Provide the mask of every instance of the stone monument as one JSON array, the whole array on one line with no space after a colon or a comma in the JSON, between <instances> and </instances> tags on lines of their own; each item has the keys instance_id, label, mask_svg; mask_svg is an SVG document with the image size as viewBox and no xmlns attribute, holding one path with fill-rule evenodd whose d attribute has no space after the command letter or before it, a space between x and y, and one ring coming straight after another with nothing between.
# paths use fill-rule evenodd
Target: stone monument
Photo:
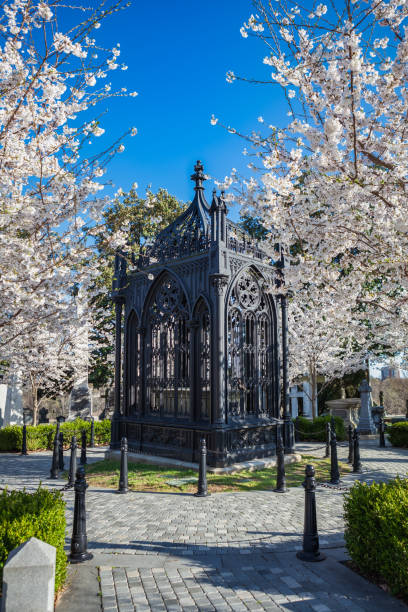
<instances>
[{"instance_id":1,"label":"stone monument","mask_svg":"<svg viewBox=\"0 0 408 612\"><path fill-rule=\"evenodd\" d=\"M371 393L372 389L367 380L365 378L361 384L359 388L361 404L359 419L357 430L360 434L369 435L376 434L376 429L373 422L372 418L371 409L372 408L371 401Z\"/></svg>"},{"instance_id":2,"label":"stone monument","mask_svg":"<svg viewBox=\"0 0 408 612\"><path fill-rule=\"evenodd\" d=\"M21 381L21 373L17 370L10 370L7 377L7 382L2 382L0 385L0 427L11 425L23 425L23 393Z\"/></svg>"},{"instance_id":3,"label":"stone monument","mask_svg":"<svg viewBox=\"0 0 408 612\"><path fill-rule=\"evenodd\" d=\"M360 398L338 398L340 399L329 400L325 402L325 406L329 409L331 416L338 416L342 418L346 427L351 424L351 425L356 426L358 422L358 417L360 405Z\"/></svg>"}]
</instances>

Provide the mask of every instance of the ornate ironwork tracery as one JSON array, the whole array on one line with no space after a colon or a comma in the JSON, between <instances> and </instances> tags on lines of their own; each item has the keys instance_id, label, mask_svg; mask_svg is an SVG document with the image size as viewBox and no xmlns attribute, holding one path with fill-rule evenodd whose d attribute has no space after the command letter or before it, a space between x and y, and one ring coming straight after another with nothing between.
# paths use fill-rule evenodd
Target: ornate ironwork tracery
<instances>
[{"instance_id":1,"label":"ornate ironwork tracery","mask_svg":"<svg viewBox=\"0 0 408 612\"><path fill-rule=\"evenodd\" d=\"M260 281L253 269L247 269L239 277L230 293L227 316L227 380L228 412L233 416L243 418L247 416L273 416L274 409L273 402L273 322L271 309L268 299L261 286Z\"/></svg>"},{"instance_id":2,"label":"ornate ironwork tracery","mask_svg":"<svg viewBox=\"0 0 408 612\"><path fill-rule=\"evenodd\" d=\"M173 277L166 275L157 288L149 308L146 339L147 353L146 400L147 413L151 416L188 418L190 414L190 331L188 323L188 311L186 298L179 284Z\"/></svg>"},{"instance_id":3,"label":"ornate ironwork tracery","mask_svg":"<svg viewBox=\"0 0 408 612\"><path fill-rule=\"evenodd\" d=\"M126 400L127 414L139 414L141 403L141 344L140 331L137 316L133 310L129 316L127 324L126 342L127 368L126 376L127 382L127 396Z\"/></svg>"},{"instance_id":4,"label":"ornate ironwork tracery","mask_svg":"<svg viewBox=\"0 0 408 612\"><path fill-rule=\"evenodd\" d=\"M210 360L211 356L210 349L210 337L211 333L210 318L208 308L203 299L201 299L195 309L195 320L194 324L195 334L195 344L194 348L195 362L194 385L195 383L195 394L197 405L196 420L209 421L211 416L211 401L210 397L211 393L211 375Z\"/></svg>"}]
</instances>

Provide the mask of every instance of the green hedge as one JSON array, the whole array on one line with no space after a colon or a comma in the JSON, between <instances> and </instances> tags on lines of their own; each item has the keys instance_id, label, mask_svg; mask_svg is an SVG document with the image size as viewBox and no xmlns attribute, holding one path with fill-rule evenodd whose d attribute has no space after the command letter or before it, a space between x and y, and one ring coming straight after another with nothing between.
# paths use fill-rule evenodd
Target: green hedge
<instances>
[{"instance_id":1,"label":"green hedge","mask_svg":"<svg viewBox=\"0 0 408 612\"><path fill-rule=\"evenodd\" d=\"M377 579L383 579L388 585L394 594L408 595L408 480L398 478L387 483L374 483L368 486L364 483L357 482L345 496L344 508L345 512L345 535L346 545L352 560L356 563L359 569Z\"/></svg>"},{"instance_id":2,"label":"green hedge","mask_svg":"<svg viewBox=\"0 0 408 612\"><path fill-rule=\"evenodd\" d=\"M66 521L65 516L65 504L60 491L50 491L46 489L40 488L34 493L28 493L24 491L10 491L4 490L0 496L0 585L2 581L3 568L10 552L31 537L35 537L55 547L56 551L56 565L55 590L57 591L63 586L66 576L67 557L64 550Z\"/></svg>"},{"instance_id":3,"label":"green hedge","mask_svg":"<svg viewBox=\"0 0 408 612\"><path fill-rule=\"evenodd\" d=\"M386 432L390 441L393 446L400 447L408 447L408 422L399 422L387 426Z\"/></svg>"},{"instance_id":4,"label":"green hedge","mask_svg":"<svg viewBox=\"0 0 408 612\"><path fill-rule=\"evenodd\" d=\"M42 424L35 426L27 426L27 449L30 451L48 449L51 451L56 428L56 424ZM0 451L21 451L22 445L22 426L9 426L0 429ZM85 421L77 418L76 420L62 423L60 429L64 435L64 447L68 448L73 435L77 436L78 441L80 441L81 432L84 428L87 432L87 441L90 445L91 425L90 421ZM110 443L111 428L111 420L105 420L103 421L95 421L95 445L102 445Z\"/></svg>"},{"instance_id":5,"label":"green hedge","mask_svg":"<svg viewBox=\"0 0 408 612\"><path fill-rule=\"evenodd\" d=\"M300 431L299 436L299 440L304 441L320 441L324 442L326 438L325 428L327 423L331 421L331 416L328 415L316 417L313 421L302 417L298 417L298 420L294 419L294 424ZM341 441L346 439L346 433L343 419L340 417L335 417L335 425L337 440Z\"/></svg>"}]
</instances>

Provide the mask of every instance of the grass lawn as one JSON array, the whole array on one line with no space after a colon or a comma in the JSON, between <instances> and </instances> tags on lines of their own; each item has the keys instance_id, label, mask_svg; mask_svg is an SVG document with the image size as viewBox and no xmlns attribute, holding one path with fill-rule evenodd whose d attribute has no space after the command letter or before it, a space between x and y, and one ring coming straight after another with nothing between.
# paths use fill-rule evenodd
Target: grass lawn
<instances>
[{"instance_id":1,"label":"grass lawn","mask_svg":"<svg viewBox=\"0 0 408 612\"><path fill-rule=\"evenodd\" d=\"M130 490L139 491L181 492L194 493L197 487L198 472L188 469L176 469L140 463L128 463L128 478ZM276 468L269 468L253 472L245 471L230 475L207 475L208 489L212 493L232 491L267 490L273 489L276 485ZM286 472L286 483L288 487L300 486L304 479L306 463L314 464L317 482L327 482L330 478L330 459L321 459L310 456L304 456L300 462L285 466ZM86 466L87 481L90 486L117 489L119 480L120 466L119 461L111 460L104 460ZM339 462L340 475L351 471L351 466ZM186 482L176 482L182 479L194 479L194 481ZM172 485L167 483L172 480L177 481Z\"/></svg>"}]
</instances>

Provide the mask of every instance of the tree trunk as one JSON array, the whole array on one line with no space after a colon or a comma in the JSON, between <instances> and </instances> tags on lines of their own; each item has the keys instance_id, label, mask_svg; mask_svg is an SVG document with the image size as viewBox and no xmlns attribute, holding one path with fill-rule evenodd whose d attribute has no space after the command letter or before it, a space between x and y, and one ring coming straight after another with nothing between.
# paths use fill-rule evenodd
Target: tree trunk
<instances>
[{"instance_id":1,"label":"tree trunk","mask_svg":"<svg viewBox=\"0 0 408 612\"><path fill-rule=\"evenodd\" d=\"M311 390L312 413L313 420L317 417L317 397L316 393L317 389L317 375L314 361L309 364L309 377L312 389Z\"/></svg>"},{"instance_id":2,"label":"tree trunk","mask_svg":"<svg viewBox=\"0 0 408 612\"><path fill-rule=\"evenodd\" d=\"M38 415L38 403L37 390L36 388L34 392L33 390L33 424L34 426L37 425Z\"/></svg>"}]
</instances>

